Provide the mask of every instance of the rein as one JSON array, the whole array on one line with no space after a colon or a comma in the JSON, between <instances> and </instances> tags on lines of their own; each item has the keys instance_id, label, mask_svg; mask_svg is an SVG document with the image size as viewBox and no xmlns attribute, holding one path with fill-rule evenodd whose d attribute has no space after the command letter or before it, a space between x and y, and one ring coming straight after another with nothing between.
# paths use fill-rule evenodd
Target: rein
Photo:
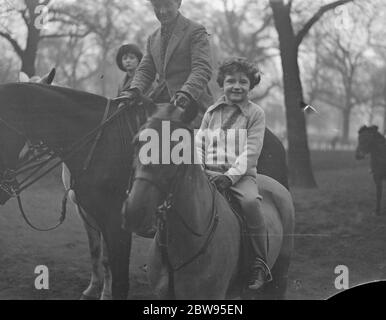
<instances>
[{"instance_id":1,"label":"rein","mask_svg":"<svg viewBox=\"0 0 386 320\"><path fill-rule=\"evenodd\" d=\"M44 177L78 152L96 136L93 144L84 164L83 170L87 170L96 146L100 139L103 129L106 127L129 107L131 107L132 103L125 104L116 111L108 118L108 114L111 103L114 99L107 99L104 115L101 124L92 130L80 139L75 141L65 152L62 150L46 150L30 159L23 162L14 169L5 169L1 177L0 184L0 188L8 194L12 198L17 198L20 211L26 223L33 229L37 231L51 231L56 229L64 222L66 215L66 207L68 195L71 188L65 192L62 202L62 209L59 221L55 226L45 229L38 228L33 225L27 217L23 208L21 198L21 193ZM27 140L27 136L1 118L0 121L6 125L10 129ZM17 181L17 176L33 170L30 174L19 183ZM37 173L56 159L58 159L55 163L48 168L42 173L35 177ZM38 163L34 163L49 154L49 158Z\"/></svg>"},{"instance_id":2,"label":"rein","mask_svg":"<svg viewBox=\"0 0 386 320\"><path fill-rule=\"evenodd\" d=\"M171 192L165 192L163 188L157 183L151 179L146 177L135 177L133 181L140 180L146 181L156 187L163 194L168 194L162 205L157 208L156 215L158 234L157 244L161 251L161 255L167 266L169 278L168 287L169 294L173 298L175 297L174 282L174 273L179 271L195 261L200 256L206 252L213 238L219 222L219 216L216 207L216 202L217 194L216 190L212 190L212 213L210 222L207 230L201 234L194 231L178 213L174 208L173 199L178 185L177 183L178 169L173 179L174 187L170 188ZM168 215L172 210L191 234L198 237L207 236L204 243L197 253L177 267L173 267L169 257L168 246L168 236L169 236L167 220Z\"/></svg>"}]
</instances>

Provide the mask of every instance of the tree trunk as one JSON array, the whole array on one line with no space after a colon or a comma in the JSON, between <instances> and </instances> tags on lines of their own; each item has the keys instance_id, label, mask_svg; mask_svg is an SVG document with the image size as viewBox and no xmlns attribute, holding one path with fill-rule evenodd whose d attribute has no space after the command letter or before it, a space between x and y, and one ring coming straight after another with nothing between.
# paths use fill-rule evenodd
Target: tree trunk
<instances>
[{"instance_id":1,"label":"tree trunk","mask_svg":"<svg viewBox=\"0 0 386 320\"><path fill-rule=\"evenodd\" d=\"M25 73L30 77L36 75L36 61L38 49L38 45L40 40L40 30L35 27L35 23L36 17L35 8L39 5L39 1L32 2L27 3L28 9L30 16L27 26L27 37L25 50L23 52L21 57L22 65L21 71Z\"/></svg>"},{"instance_id":2,"label":"tree trunk","mask_svg":"<svg viewBox=\"0 0 386 320\"><path fill-rule=\"evenodd\" d=\"M275 25L279 35L280 49L283 72L284 93L285 99L288 138L288 154L291 185L309 188L316 187L316 184L311 165L310 154L307 138L305 115L300 106L303 99L303 95L298 62L298 49L290 17L290 13L288 7L271 3L274 15Z\"/></svg>"},{"instance_id":3,"label":"tree trunk","mask_svg":"<svg viewBox=\"0 0 386 320\"><path fill-rule=\"evenodd\" d=\"M346 107L343 111L342 109L342 139L344 142L348 142L349 140L350 127L350 123L351 107L347 106Z\"/></svg>"},{"instance_id":4,"label":"tree trunk","mask_svg":"<svg viewBox=\"0 0 386 320\"><path fill-rule=\"evenodd\" d=\"M30 77L36 75L36 71L35 66L37 51L36 51L30 50L32 51L28 51L24 52L23 56L21 57L22 63L21 71L25 73Z\"/></svg>"},{"instance_id":5,"label":"tree trunk","mask_svg":"<svg viewBox=\"0 0 386 320\"><path fill-rule=\"evenodd\" d=\"M385 136L386 134L386 107L384 107L384 111L383 126L383 130Z\"/></svg>"}]
</instances>

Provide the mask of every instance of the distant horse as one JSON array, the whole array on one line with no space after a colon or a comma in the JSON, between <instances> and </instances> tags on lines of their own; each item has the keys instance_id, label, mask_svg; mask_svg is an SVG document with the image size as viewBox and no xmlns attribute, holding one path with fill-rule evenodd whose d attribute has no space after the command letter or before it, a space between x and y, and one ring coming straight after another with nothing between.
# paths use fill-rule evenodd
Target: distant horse
<instances>
[{"instance_id":1,"label":"distant horse","mask_svg":"<svg viewBox=\"0 0 386 320\"><path fill-rule=\"evenodd\" d=\"M126 299L129 287L129 260L131 244L131 235L121 229L121 208L126 195L127 184L131 173L132 149L131 140L139 125L145 122L153 107L151 101L143 100L141 104L123 110L115 120L108 124L95 147L94 152L90 152L95 140L95 135L81 148L69 156L73 146L102 123L108 104L108 99L100 96L65 88L32 83L8 84L0 86L0 204L5 204L12 196L12 190L19 187L13 173L20 163L19 154L27 140L41 141L51 150L60 157L65 158L65 163L71 172L72 180L72 188L75 192L79 204L88 213L92 215L106 242L112 276L112 295L114 299ZM111 102L109 115L117 111L117 103ZM87 166L86 159L90 160Z\"/></svg>"},{"instance_id":2,"label":"distant horse","mask_svg":"<svg viewBox=\"0 0 386 320\"><path fill-rule=\"evenodd\" d=\"M376 188L376 215L381 215L381 205L383 186L383 182L386 178L386 139L382 134L378 132L378 126L362 126L358 132L358 145L356 151L356 159L359 160L364 159L367 154L370 154L371 164L371 170L375 184Z\"/></svg>"},{"instance_id":3,"label":"distant horse","mask_svg":"<svg viewBox=\"0 0 386 320\"><path fill-rule=\"evenodd\" d=\"M186 163L176 164L143 164L139 156L145 144L138 138L135 142L137 156L134 161L135 171L131 190L123 208L123 215L129 230L135 231L153 223L155 213L157 217L158 232L152 244L149 260L148 271L151 286L161 299L222 299L243 295L241 264L241 245L242 233L239 221L226 200L209 181L201 166L193 163L195 149L193 133L181 119L186 119L185 113L170 105L158 109L145 125L142 132L152 132L161 141L171 141L169 147L162 146L151 156L180 155ZM274 180L266 176L258 175L259 189L263 197L262 209L267 227L268 247L268 264L272 268L273 280L264 287L263 298L284 299L287 283L287 276L293 245L294 221L294 209L291 196L287 189ZM170 123L171 132L179 132L184 137L183 142L172 142L168 133L164 136L163 121Z\"/></svg>"}]
</instances>

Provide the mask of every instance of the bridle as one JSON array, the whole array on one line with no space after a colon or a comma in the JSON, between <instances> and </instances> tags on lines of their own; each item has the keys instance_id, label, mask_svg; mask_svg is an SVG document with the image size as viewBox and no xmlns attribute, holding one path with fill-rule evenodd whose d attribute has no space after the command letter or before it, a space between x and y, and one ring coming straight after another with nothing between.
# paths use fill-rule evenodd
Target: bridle
<instances>
[{"instance_id":1,"label":"bridle","mask_svg":"<svg viewBox=\"0 0 386 320\"><path fill-rule=\"evenodd\" d=\"M19 209L25 222L33 229L37 231L49 231L57 229L64 222L66 215L66 207L68 194L70 190L66 191L63 197L61 214L57 223L52 227L44 229L36 227L29 219L26 214L23 207L21 197L21 193L33 184L60 165L63 162L59 162L46 171L42 174L38 174L41 170L51 162L59 157L58 153L48 148L43 142L39 142L39 144L30 146L30 150L34 156L18 164L16 167L12 168L7 167L7 164L3 161L5 167L4 171L0 174L0 189L6 193L11 198L16 198L18 203ZM0 118L0 122L6 125L9 129L25 139L25 142L29 140L27 136L15 128L4 120ZM24 174L28 174L22 181L18 182L18 177Z\"/></svg>"},{"instance_id":2,"label":"bridle","mask_svg":"<svg viewBox=\"0 0 386 320\"><path fill-rule=\"evenodd\" d=\"M158 206L155 214L158 232L157 235L157 243L161 251L162 257L167 265L169 274L169 289L172 294L174 291L174 273L182 269L190 264L200 256L206 252L212 240L218 225L219 217L216 207L217 192L214 186L211 183L212 197L213 200L212 205L210 222L208 228L203 233L193 230L177 211L174 207L174 200L179 190L181 190L179 183L183 181L185 173L183 165L179 164L177 169L172 178L168 181L164 183L160 183L152 178L151 174L143 172L135 175L130 184L130 190L136 181L144 181L155 187L162 195L163 200L162 204ZM176 217L180 220L185 228L195 237L206 237L204 244L191 258L176 267L172 266L169 258L168 247L168 224L167 222L169 214L173 211ZM176 123L180 123L177 121L170 121ZM170 185L169 189L164 187ZM185 126L185 128L191 130L190 128Z\"/></svg>"},{"instance_id":3,"label":"bridle","mask_svg":"<svg viewBox=\"0 0 386 320\"><path fill-rule=\"evenodd\" d=\"M101 124L73 143L72 145L65 149L54 150L45 146L44 150L31 158L19 164L14 168L10 168L4 163L5 168L3 172L0 172L0 188L11 198L17 198L19 208L24 219L31 228L37 231L49 231L57 229L64 221L66 216L66 207L68 195L72 188L66 190L62 202L62 209L59 221L55 226L45 229L35 227L30 221L24 211L21 199L21 193L58 167L77 153L94 139L94 143L85 161L84 171L87 169L97 143L100 138L102 130L120 115L133 105L134 102L126 104L118 109L110 116L108 116L111 104L115 99L107 99L105 110ZM26 140L29 140L25 133L22 132L0 117L1 122L12 131ZM18 182L18 177L29 172L22 181ZM42 173L38 173L45 168L46 168Z\"/></svg>"}]
</instances>

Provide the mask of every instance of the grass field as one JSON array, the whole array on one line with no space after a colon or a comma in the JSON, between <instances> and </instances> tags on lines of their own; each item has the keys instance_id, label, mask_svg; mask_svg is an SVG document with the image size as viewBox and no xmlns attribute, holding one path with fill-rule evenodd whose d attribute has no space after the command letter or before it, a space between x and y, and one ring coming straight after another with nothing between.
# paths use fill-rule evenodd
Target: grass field
<instances>
[{"instance_id":1,"label":"grass field","mask_svg":"<svg viewBox=\"0 0 386 320\"><path fill-rule=\"evenodd\" d=\"M351 152L319 152L313 154L315 174L319 188L311 190L292 189L296 212L296 235L294 256L291 262L288 299L324 299L336 293L334 268L339 265L346 265L349 269L350 287L361 283L386 278L386 217L375 217L373 213L374 209L374 188L367 162L356 162ZM29 229L20 216L14 200L0 209L0 299L77 299L88 284L90 267L87 240L80 220L70 204L68 208L68 217L64 225L58 230L46 233L39 233ZM25 206L31 219L39 225L48 226L55 223L59 213L63 189L57 174L44 179L25 194L24 198ZM143 299L152 298L145 275L139 268L146 263L146 254L150 241L135 236L131 266L131 288L130 299ZM46 265L50 271L50 290L42 292L34 289L34 270L37 265Z\"/></svg>"}]
</instances>

